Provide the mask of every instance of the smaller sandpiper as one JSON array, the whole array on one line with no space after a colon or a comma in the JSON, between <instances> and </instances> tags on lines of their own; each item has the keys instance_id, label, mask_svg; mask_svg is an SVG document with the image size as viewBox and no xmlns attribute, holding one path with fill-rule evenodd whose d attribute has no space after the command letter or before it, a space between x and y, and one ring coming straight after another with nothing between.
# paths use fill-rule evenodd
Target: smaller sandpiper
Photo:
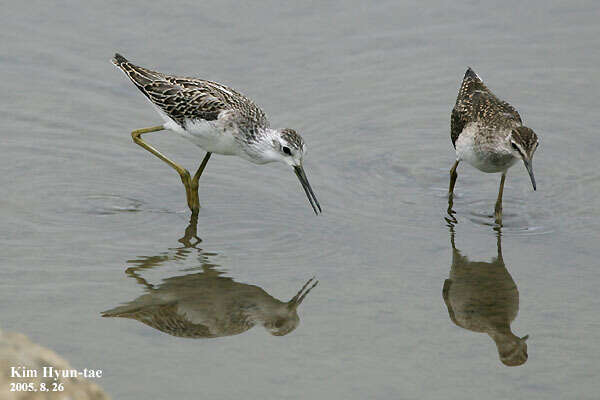
<instances>
[{"instance_id":1,"label":"smaller sandpiper","mask_svg":"<svg viewBox=\"0 0 600 400\"><path fill-rule=\"evenodd\" d=\"M497 224L502 224L502 196L507 170L519 160L523 161L531 179L534 191L537 189L533 171L532 161L533 155L538 146L538 138L533 130L523 125L519 113L508 103L496 97L485 85L481 78L469 67L466 72L454 107L451 116L451 139L456 151L457 159L450 171L449 200L449 211L452 207L453 191L457 176L456 170L460 161L464 160L479 170L489 173L502 173L497 201L495 208L495 219Z\"/></svg>"}]
</instances>

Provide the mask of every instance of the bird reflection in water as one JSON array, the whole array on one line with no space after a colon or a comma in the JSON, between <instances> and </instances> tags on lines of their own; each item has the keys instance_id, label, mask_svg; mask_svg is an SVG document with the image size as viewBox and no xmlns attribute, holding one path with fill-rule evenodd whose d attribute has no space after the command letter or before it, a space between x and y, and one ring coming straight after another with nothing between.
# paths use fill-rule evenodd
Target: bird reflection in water
<instances>
[{"instance_id":1,"label":"bird reflection in water","mask_svg":"<svg viewBox=\"0 0 600 400\"><path fill-rule=\"evenodd\" d=\"M443 297L451 320L460 327L475 332L487 333L495 342L501 362L508 366L518 366L524 364L528 358L526 341L529 335L520 338L512 333L510 325L517 315L519 306L519 293L516 284L507 270L502 256L501 243L501 231L497 229L497 257L490 262L475 262L462 255L455 245L455 233L452 223L450 227L451 242L453 253L449 280L445 280L443 288Z\"/></svg>"},{"instance_id":2,"label":"bird reflection in water","mask_svg":"<svg viewBox=\"0 0 600 400\"><path fill-rule=\"evenodd\" d=\"M236 282L231 278L225 277L208 261L211 254L202 252L197 246L201 241L196 234L197 219L193 216L184 236L179 242L184 246L174 250L173 256L167 253L130 262L137 265L127 269L126 273L145 288L147 293L125 304L103 312L102 317L117 317L134 319L163 332L179 337L190 338L211 338L235 335L245 332L257 324L264 326L269 333L276 336L282 336L291 332L299 325L298 308L308 294L318 283L311 277L291 300L283 302L273 297L258 286ZM177 276L165 279L158 285L149 284L140 274L142 270L160 265L170 260L188 257L191 248L199 250L202 272Z\"/></svg>"}]
</instances>

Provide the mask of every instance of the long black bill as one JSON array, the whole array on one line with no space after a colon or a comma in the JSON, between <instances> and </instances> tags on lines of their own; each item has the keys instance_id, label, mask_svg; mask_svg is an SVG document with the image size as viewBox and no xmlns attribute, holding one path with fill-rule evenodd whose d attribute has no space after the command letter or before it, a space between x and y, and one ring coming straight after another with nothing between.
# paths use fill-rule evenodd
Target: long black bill
<instances>
[{"instance_id":1,"label":"long black bill","mask_svg":"<svg viewBox=\"0 0 600 400\"><path fill-rule=\"evenodd\" d=\"M319 212L322 212L321 207L309 183L305 173L302 166L294 166L294 170L306 194L315 213L317 216Z\"/></svg>"},{"instance_id":2,"label":"long black bill","mask_svg":"<svg viewBox=\"0 0 600 400\"><path fill-rule=\"evenodd\" d=\"M532 160L529 161L523 160L526 168L530 176L534 191L536 190L536 183L533 171Z\"/></svg>"}]
</instances>

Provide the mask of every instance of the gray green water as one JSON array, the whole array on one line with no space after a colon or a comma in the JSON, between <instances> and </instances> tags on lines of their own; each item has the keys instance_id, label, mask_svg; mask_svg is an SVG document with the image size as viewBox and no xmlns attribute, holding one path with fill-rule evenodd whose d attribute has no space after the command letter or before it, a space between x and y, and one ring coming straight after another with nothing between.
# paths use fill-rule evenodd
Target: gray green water
<instances>
[{"instance_id":1,"label":"gray green water","mask_svg":"<svg viewBox=\"0 0 600 400\"><path fill-rule=\"evenodd\" d=\"M596 399L600 390L599 241L600 217L599 124L600 7L597 2L521 1L481 4L474 2L318 2L282 7L279 2L237 3L227 1L153 4L152 2L23 2L3 5L0 17L0 71L3 77L0 194L0 327L23 333L67 358L75 368L102 368L105 376L97 381L114 399L181 398L482 399ZM449 117L465 67L472 66L497 95L513 103L542 140L534 159L538 190L533 192L525 169L519 163L508 174L504 200L505 225L501 232L504 267L518 289L518 314L510 327L519 338L528 334L528 362L516 368L503 366L491 336L460 328L452 322L441 291L451 272L453 252L446 217L448 171L455 159L449 136ZM160 124L160 118L109 60L116 50L145 67L224 82L250 96L267 111L273 126L294 127L310 146L304 166L325 212L315 217L293 173L279 165L253 166L241 159L213 156L200 183L201 208L197 230L201 243L181 243L190 217L179 178L171 169L131 142L130 130ZM274 337L259 325L239 335L208 339L178 339L132 319L102 318L100 313L147 293L137 276L156 288L179 276L208 273L261 288L272 297L288 301L312 275L320 281L298 309L301 324L287 336ZM497 254L497 238L491 219L499 178L461 164L457 186L455 247L471 261L490 262ZM177 136L157 133L148 140L191 170L204 154Z\"/></svg>"}]
</instances>

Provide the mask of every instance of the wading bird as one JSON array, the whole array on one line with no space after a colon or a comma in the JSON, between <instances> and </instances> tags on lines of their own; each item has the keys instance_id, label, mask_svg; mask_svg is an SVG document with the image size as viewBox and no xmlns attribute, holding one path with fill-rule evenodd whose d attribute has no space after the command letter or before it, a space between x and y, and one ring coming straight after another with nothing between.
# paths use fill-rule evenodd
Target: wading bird
<instances>
[{"instance_id":1,"label":"wading bird","mask_svg":"<svg viewBox=\"0 0 600 400\"><path fill-rule=\"evenodd\" d=\"M111 62L123 71L152 104L164 121L162 125L136 130L131 133L134 142L164 161L178 172L185 187L188 205L194 215L197 215L199 207L198 192L198 182L212 153L227 155L235 155L257 164L263 164L277 161L292 167L304 190L315 213L322 211L320 205L310 185L303 168L303 157L307 149L302 137L292 129L272 129L264 112L252 101L235 90L218 83L200 79L168 75L134 65L121 55L116 54ZM168 130L178 133L207 152L194 176L185 169L178 165L142 139L144 133Z\"/></svg>"},{"instance_id":2,"label":"wading bird","mask_svg":"<svg viewBox=\"0 0 600 400\"><path fill-rule=\"evenodd\" d=\"M519 160L522 160L529 174L534 190L536 190L536 184L533 171L532 161L533 155L538 146L538 138L533 130L523 125L519 113L508 103L499 99L486 87L481 78L469 67L466 72L454 107L451 116L451 139L456 151L457 159L450 171L449 200L449 212L452 208L453 192L457 176L456 170L460 161L464 160L479 170L489 173L502 173L497 201L495 208L495 215L496 223L501 224L502 220L502 196L507 170Z\"/></svg>"}]
</instances>

